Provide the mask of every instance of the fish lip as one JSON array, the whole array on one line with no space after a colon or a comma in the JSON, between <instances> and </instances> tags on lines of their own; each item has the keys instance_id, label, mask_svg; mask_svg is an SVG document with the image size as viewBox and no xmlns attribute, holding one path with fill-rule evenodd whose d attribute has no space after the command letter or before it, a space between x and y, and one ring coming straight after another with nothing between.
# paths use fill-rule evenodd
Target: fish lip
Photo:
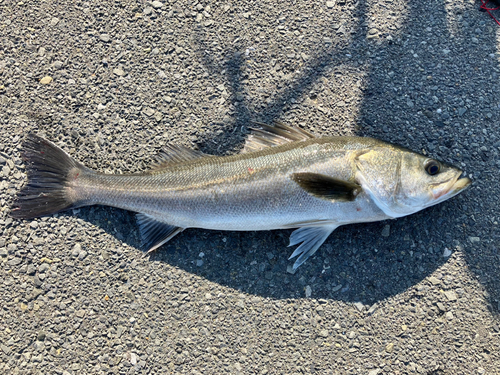
<instances>
[{"instance_id":1,"label":"fish lip","mask_svg":"<svg viewBox=\"0 0 500 375\"><path fill-rule=\"evenodd\" d=\"M435 194L434 190L432 193L435 200L439 200L443 197L450 198L458 194L467 188L472 184L472 180L470 178L466 177L461 173L454 178L452 178L445 182L441 182L440 184L434 184L433 187L436 187L443 184L446 184L446 187L437 191Z\"/></svg>"}]
</instances>

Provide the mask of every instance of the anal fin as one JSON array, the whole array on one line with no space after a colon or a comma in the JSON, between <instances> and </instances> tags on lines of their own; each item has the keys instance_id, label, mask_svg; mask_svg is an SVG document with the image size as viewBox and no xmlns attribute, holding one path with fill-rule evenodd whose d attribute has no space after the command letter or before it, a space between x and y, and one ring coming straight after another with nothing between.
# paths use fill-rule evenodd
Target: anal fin
<instances>
[{"instance_id":1,"label":"anal fin","mask_svg":"<svg viewBox=\"0 0 500 375\"><path fill-rule=\"evenodd\" d=\"M178 227L159 221L152 216L146 214L138 213L137 215L137 219L144 247L146 248L148 253L152 252L170 240L176 235L186 229Z\"/></svg>"},{"instance_id":2,"label":"anal fin","mask_svg":"<svg viewBox=\"0 0 500 375\"><path fill-rule=\"evenodd\" d=\"M301 244L292 254L289 259L299 256L293 266L294 270L304 263L309 257L313 255L328 237L337 227L337 225L326 225L328 226L305 227L298 228L291 234L289 247L301 243Z\"/></svg>"}]
</instances>

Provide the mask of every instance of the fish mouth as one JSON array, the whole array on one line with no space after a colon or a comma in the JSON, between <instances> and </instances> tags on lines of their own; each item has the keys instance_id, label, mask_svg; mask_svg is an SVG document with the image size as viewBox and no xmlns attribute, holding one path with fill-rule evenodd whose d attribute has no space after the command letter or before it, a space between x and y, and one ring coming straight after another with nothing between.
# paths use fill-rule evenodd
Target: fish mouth
<instances>
[{"instance_id":1,"label":"fish mouth","mask_svg":"<svg viewBox=\"0 0 500 375\"><path fill-rule=\"evenodd\" d=\"M460 173L456 178L451 179L448 181L435 186L436 187L432 191L433 196L436 201L441 201L445 199L448 199L458 194L470 186L472 182L470 178L462 176Z\"/></svg>"}]
</instances>

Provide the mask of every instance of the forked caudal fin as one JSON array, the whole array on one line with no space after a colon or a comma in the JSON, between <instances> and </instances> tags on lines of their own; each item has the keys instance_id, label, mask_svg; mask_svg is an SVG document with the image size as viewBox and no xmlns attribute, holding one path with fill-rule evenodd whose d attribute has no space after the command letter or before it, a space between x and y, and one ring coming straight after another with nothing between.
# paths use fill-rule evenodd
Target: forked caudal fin
<instances>
[{"instance_id":1,"label":"forked caudal fin","mask_svg":"<svg viewBox=\"0 0 500 375\"><path fill-rule=\"evenodd\" d=\"M23 144L22 156L25 161L28 181L24 188L19 192L10 215L14 218L27 219L55 213L75 206L76 200L72 191L70 184L81 172L90 170L75 160L64 151L48 140L30 133Z\"/></svg>"}]
</instances>

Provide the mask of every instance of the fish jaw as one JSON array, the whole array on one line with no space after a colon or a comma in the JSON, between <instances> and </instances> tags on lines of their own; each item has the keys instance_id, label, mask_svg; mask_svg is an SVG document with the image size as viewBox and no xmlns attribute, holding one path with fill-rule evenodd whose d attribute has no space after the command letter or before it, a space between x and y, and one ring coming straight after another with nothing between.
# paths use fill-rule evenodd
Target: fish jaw
<instances>
[{"instance_id":1,"label":"fish jaw","mask_svg":"<svg viewBox=\"0 0 500 375\"><path fill-rule=\"evenodd\" d=\"M452 197L458 194L469 187L472 183L471 179L467 177L461 177L459 174L456 178L452 179L448 182L437 185L430 190L432 194L434 199L429 206L439 203Z\"/></svg>"}]
</instances>

